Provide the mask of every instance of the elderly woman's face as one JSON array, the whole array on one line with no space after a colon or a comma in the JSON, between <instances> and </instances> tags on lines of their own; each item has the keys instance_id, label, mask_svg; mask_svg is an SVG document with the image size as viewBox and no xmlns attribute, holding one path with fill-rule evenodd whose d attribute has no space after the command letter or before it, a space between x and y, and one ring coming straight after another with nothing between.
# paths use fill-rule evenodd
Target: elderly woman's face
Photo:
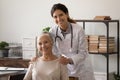
<instances>
[{"instance_id":1,"label":"elderly woman's face","mask_svg":"<svg viewBox=\"0 0 120 80\"><path fill-rule=\"evenodd\" d=\"M47 52L47 54L52 51L52 44L53 46L52 40L48 34L42 34L44 35L40 36L38 43L39 47L38 46L39 51L43 54L46 54Z\"/></svg>"},{"instance_id":2,"label":"elderly woman's face","mask_svg":"<svg viewBox=\"0 0 120 80\"><path fill-rule=\"evenodd\" d=\"M59 10L57 10L53 13L53 17L56 24L62 28L65 29L62 27L66 26L66 25L68 21L68 14L66 14L61 10L57 9Z\"/></svg>"}]
</instances>

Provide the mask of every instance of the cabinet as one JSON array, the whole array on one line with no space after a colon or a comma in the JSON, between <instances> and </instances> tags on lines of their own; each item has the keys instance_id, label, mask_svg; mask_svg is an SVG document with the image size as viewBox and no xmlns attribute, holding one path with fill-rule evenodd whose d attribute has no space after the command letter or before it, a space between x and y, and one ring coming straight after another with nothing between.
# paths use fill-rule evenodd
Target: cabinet
<instances>
[{"instance_id":1,"label":"cabinet","mask_svg":"<svg viewBox=\"0 0 120 80\"><path fill-rule=\"evenodd\" d=\"M109 55L116 54L117 54L117 75L119 75L119 20L76 20L76 22L82 22L83 24L83 29L87 28L86 27L86 25L89 21L89 23L104 23L106 28L106 32L107 42L107 52L103 54L104 53L98 53L105 56L106 58L107 63L106 61L107 65L106 63L107 67L107 71L106 69L107 76L107 80L109 80ZM109 31L110 25L109 23L115 23L118 25L113 27L117 27L116 30L117 28L116 33L117 39L116 37L117 41L117 47L116 45L117 49L116 52L114 52L110 53L109 50L109 46L108 48L109 44L108 45L109 41L108 39L110 30ZM90 54L92 54L91 52ZM98 54L97 52L96 54ZM98 28L99 28L99 27L98 26ZM95 54L95 53L94 52L94 54Z\"/></svg>"},{"instance_id":2,"label":"cabinet","mask_svg":"<svg viewBox=\"0 0 120 80\"><path fill-rule=\"evenodd\" d=\"M2 66L7 67L14 67L23 68L27 68L29 65L30 60L21 59L17 59L5 58L0 58L0 67L4 67Z\"/></svg>"},{"instance_id":3,"label":"cabinet","mask_svg":"<svg viewBox=\"0 0 120 80\"><path fill-rule=\"evenodd\" d=\"M27 38L23 38L23 43L22 41L23 46L22 44L23 52L23 59L29 59L29 61L32 57L37 56L37 44L36 46L37 42L36 43L37 39L36 37L25 37Z\"/></svg>"}]
</instances>

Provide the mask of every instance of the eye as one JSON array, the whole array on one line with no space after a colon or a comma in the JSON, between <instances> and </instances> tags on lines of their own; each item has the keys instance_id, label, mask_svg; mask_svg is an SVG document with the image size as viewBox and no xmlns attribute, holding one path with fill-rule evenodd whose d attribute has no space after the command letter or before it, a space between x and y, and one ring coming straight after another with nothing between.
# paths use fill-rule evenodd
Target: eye
<instances>
[{"instance_id":1,"label":"eye","mask_svg":"<svg viewBox=\"0 0 120 80\"><path fill-rule=\"evenodd\" d=\"M48 43L48 41L45 41L45 43Z\"/></svg>"},{"instance_id":2,"label":"eye","mask_svg":"<svg viewBox=\"0 0 120 80\"><path fill-rule=\"evenodd\" d=\"M58 16L53 16L54 19L58 18L56 17Z\"/></svg>"},{"instance_id":3,"label":"eye","mask_svg":"<svg viewBox=\"0 0 120 80\"><path fill-rule=\"evenodd\" d=\"M41 45L43 44L39 42L39 45Z\"/></svg>"},{"instance_id":4,"label":"eye","mask_svg":"<svg viewBox=\"0 0 120 80\"><path fill-rule=\"evenodd\" d=\"M62 14L58 15L61 17L64 15Z\"/></svg>"}]
</instances>

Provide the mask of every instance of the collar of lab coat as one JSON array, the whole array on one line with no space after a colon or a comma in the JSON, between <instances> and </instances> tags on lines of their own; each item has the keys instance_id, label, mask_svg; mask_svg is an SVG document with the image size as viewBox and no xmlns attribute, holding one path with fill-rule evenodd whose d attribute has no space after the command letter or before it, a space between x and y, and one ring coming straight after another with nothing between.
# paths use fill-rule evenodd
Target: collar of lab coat
<instances>
[{"instance_id":1,"label":"collar of lab coat","mask_svg":"<svg viewBox=\"0 0 120 80\"><path fill-rule=\"evenodd\" d=\"M62 33L66 34L71 32L71 30L70 26L71 28L70 23L68 23L68 27L66 31L64 31L61 29L60 28L61 32Z\"/></svg>"},{"instance_id":2,"label":"collar of lab coat","mask_svg":"<svg viewBox=\"0 0 120 80\"><path fill-rule=\"evenodd\" d=\"M65 35L71 33L71 25L73 24L68 23L68 27L66 31L64 33L64 31L59 28L61 27L58 27L58 36L59 36L63 39L64 38L63 33Z\"/></svg>"}]
</instances>

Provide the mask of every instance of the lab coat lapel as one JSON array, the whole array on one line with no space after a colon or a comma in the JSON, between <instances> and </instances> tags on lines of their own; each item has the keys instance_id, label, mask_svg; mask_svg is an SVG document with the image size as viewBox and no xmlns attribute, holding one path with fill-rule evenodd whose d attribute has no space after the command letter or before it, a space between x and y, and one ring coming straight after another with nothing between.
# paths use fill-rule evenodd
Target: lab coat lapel
<instances>
[{"instance_id":1,"label":"lab coat lapel","mask_svg":"<svg viewBox=\"0 0 120 80\"><path fill-rule=\"evenodd\" d=\"M63 41L64 39L64 37L61 32L61 30L58 26L58 36L60 36Z\"/></svg>"}]
</instances>

